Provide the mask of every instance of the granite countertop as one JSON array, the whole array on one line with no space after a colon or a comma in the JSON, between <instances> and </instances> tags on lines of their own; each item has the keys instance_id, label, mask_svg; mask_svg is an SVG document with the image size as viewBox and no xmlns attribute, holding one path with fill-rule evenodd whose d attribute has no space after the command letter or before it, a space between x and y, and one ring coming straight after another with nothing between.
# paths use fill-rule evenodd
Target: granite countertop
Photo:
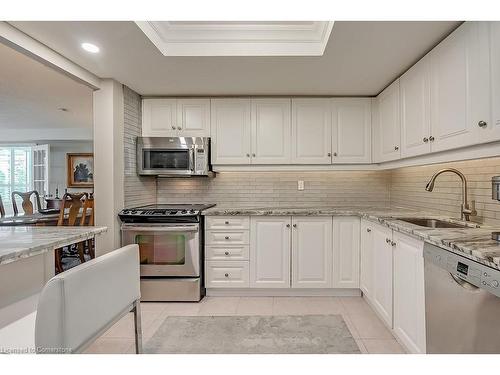
<instances>
[{"instance_id":1,"label":"granite countertop","mask_svg":"<svg viewBox=\"0 0 500 375\"><path fill-rule=\"evenodd\" d=\"M5 227L0 227L0 264L5 264L13 262L23 258L35 256L70 244L80 242L92 238L96 235L107 231L107 227L96 227L76 226L72 227L42 226L7 226Z\"/></svg>"},{"instance_id":2,"label":"granite countertop","mask_svg":"<svg viewBox=\"0 0 500 375\"><path fill-rule=\"evenodd\" d=\"M251 216L356 216L382 224L396 231L410 235L431 244L435 245L496 269L500 269L500 242L491 239L491 231L500 231L500 228L491 227L470 222L463 222L442 215L408 208L396 207L344 207L287 207L239 208L215 207L203 211L204 216L230 216L234 215ZM450 222L462 223L468 226L464 228L427 228L396 219L402 217L419 217L432 218Z\"/></svg>"}]
</instances>

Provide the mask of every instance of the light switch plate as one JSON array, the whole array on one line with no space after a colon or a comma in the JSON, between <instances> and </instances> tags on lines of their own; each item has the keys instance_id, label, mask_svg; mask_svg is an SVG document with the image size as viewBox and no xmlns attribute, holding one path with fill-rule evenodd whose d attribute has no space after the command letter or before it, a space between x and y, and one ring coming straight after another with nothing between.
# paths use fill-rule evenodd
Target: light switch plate
<instances>
[{"instance_id":1,"label":"light switch plate","mask_svg":"<svg viewBox=\"0 0 500 375\"><path fill-rule=\"evenodd\" d=\"M298 189L299 191L304 190L304 181L302 180L298 180Z\"/></svg>"}]
</instances>

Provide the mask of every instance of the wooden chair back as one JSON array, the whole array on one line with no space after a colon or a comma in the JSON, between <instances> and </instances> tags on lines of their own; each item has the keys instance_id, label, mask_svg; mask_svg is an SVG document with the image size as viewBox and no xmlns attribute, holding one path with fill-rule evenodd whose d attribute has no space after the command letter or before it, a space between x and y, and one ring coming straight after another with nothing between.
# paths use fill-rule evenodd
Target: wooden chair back
<instances>
[{"instance_id":1,"label":"wooden chair back","mask_svg":"<svg viewBox=\"0 0 500 375\"><path fill-rule=\"evenodd\" d=\"M80 215L80 210L82 210L84 205L84 201L82 198L89 196L87 193L66 193L63 197L63 202L62 202L57 225L60 226L75 226L79 215ZM68 212L68 216L65 221L66 212ZM82 216L84 221L85 216Z\"/></svg>"},{"instance_id":2,"label":"wooden chair back","mask_svg":"<svg viewBox=\"0 0 500 375\"><path fill-rule=\"evenodd\" d=\"M83 205L82 215L80 225L83 226L94 226L94 200L93 195L87 195Z\"/></svg>"},{"instance_id":3,"label":"wooden chair back","mask_svg":"<svg viewBox=\"0 0 500 375\"><path fill-rule=\"evenodd\" d=\"M5 215L5 211L1 196L0 197L0 218L3 218Z\"/></svg>"},{"instance_id":4,"label":"wooden chair back","mask_svg":"<svg viewBox=\"0 0 500 375\"><path fill-rule=\"evenodd\" d=\"M35 212L34 209L33 204L30 197L34 194L35 196L35 200L37 207L38 212L41 208L40 196L38 192L34 190L35 191L24 192L14 191L11 195L14 213L15 216L17 216L19 212L18 210L17 203L15 199L16 195L22 197L22 207L25 215L30 215Z\"/></svg>"}]
</instances>

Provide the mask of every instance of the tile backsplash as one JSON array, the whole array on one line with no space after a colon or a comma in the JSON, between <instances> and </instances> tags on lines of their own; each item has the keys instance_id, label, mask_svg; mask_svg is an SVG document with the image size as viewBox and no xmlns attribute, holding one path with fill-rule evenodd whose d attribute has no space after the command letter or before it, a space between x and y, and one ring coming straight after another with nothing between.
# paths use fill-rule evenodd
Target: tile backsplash
<instances>
[{"instance_id":1,"label":"tile backsplash","mask_svg":"<svg viewBox=\"0 0 500 375\"><path fill-rule=\"evenodd\" d=\"M500 225L500 202L491 199L491 176L500 175L500 157L438 164L423 166L399 168L391 171L390 198L391 205L411 207L437 212L452 217L460 217L460 207L462 199L461 182L457 175L450 173L445 173L437 177L433 192L425 192L425 187L431 176L437 171L443 168L454 168L460 170L467 178L469 193L468 201L475 200L478 216L470 219L474 221L490 225Z\"/></svg>"},{"instance_id":2,"label":"tile backsplash","mask_svg":"<svg viewBox=\"0 0 500 375\"><path fill-rule=\"evenodd\" d=\"M331 171L327 172L230 172L218 173L216 178L178 178L158 179L157 186L157 203L194 202L215 203L220 206L248 207L271 206L275 207L365 205L372 205L383 206L389 204L389 188L390 172L360 171ZM300 192L297 187L297 180L303 180L306 188Z\"/></svg>"}]
</instances>

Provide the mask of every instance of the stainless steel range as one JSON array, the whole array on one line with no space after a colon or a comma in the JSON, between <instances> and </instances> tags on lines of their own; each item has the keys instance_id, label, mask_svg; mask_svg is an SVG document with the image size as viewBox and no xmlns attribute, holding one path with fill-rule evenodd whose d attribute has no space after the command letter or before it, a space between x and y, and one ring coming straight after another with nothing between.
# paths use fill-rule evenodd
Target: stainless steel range
<instances>
[{"instance_id":1,"label":"stainless steel range","mask_svg":"<svg viewBox=\"0 0 500 375\"><path fill-rule=\"evenodd\" d=\"M214 204L158 204L134 208L124 209L119 214L121 221L122 245L133 244L138 244L140 251L141 297L142 301L199 301L204 293L202 272L203 236L203 218L200 214L202 210L215 206Z\"/></svg>"}]
</instances>

